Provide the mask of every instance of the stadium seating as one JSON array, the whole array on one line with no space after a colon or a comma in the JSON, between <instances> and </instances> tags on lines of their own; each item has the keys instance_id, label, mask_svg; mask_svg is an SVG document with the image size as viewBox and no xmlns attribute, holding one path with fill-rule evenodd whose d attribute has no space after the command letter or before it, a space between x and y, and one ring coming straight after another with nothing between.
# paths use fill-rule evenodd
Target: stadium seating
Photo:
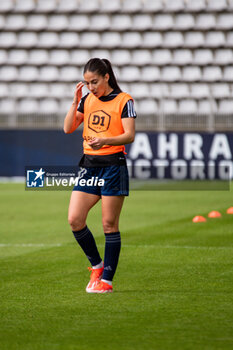
<instances>
[{"instance_id":1,"label":"stadium seating","mask_svg":"<svg viewBox=\"0 0 233 350\"><path fill-rule=\"evenodd\" d=\"M160 80L160 71L158 67L154 66L155 67L151 67L147 66L149 67L143 67L141 70L141 76L143 81L148 82L152 82ZM140 72L139 75L140 77Z\"/></svg>"},{"instance_id":2,"label":"stadium seating","mask_svg":"<svg viewBox=\"0 0 233 350\"><path fill-rule=\"evenodd\" d=\"M142 11L152 13L156 12L163 11L163 0L156 0L158 1L150 0L145 0L142 4Z\"/></svg>"},{"instance_id":3,"label":"stadium seating","mask_svg":"<svg viewBox=\"0 0 233 350\"><path fill-rule=\"evenodd\" d=\"M47 29L53 31L61 31L65 30L68 26L69 22L67 17L63 15L51 15L49 18L48 22L48 26Z\"/></svg>"},{"instance_id":4,"label":"stadium seating","mask_svg":"<svg viewBox=\"0 0 233 350\"><path fill-rule=\"evenodd\" d=\"M163 97L164 93L164 85L163 85L159 83L152 83L149 85L150 97L151 97L155 99L161 100L160 99Z\"/></svg>"},{"instance_id":5,"label":"stadium seating","mask_svg":"<svg viewBox=\"0 0 233 350\"><path fill-rule=\"evenodd\" d=\"M5 24L4 29L8 31L16 31L23 30L26 26L26 20L24 16L22 15L9 15L6 17L6 21Z\"/></svg>"},{"instance_id":6,"label":"stadium seating","mask_svg":"<svg viewBox=\"0 0 233 350\"><path fill-rule=\"evenodd\" d=\"M38 81L47 82L51 82L58 81L59 79L59 72L58 68L55 67L45 66L41 68L40 67L39 78L38 76Z\"/></svg>"},{"instance_id":7,"label":"stadium seating","mask_svg":"<svg viewBox=\"0 0 233 350\"><path fill-rule=\"evenodd\" d=\"M121 66L130 64L131 62L131 56L129 50L114 50L112 53L111 58L112 64L117 66Z\"/></svg>"},{"instance_id":8,"label":"stadium seating","mask_svg":"<svg viewBox=\"0 0 233 350\"><path fill-rule=\"evenodd\" d=\"M189 98L189 89L187 84L181 83L174 83L170 85L170 90L167 94L166 92L166 97L170 97L169 96L175 99Z\"/></svg>"},{"instance_id":9,"label":"stadium seating","mask_svg":"<svg viewBox=\"0 0 233 350\"><path fill-rule=\"evenodd\" d=\"M204 33L195 31L197 32L186 32L184 36L184 46L187 48L194 48L203 47L205 44L205 40Z\"/></svg>"},{"instance_id":10,"label":"stadium seating","mask_svg":"<svg viewBox=\"0 0 233 350\"><path fill-rule=\"evenodd\" d=\"M89 57L89 52L86 50L79 50L75 49L77 50L72 50L70 53L70 64L74 65L83 66L88 60L90 56Z\"/></svg>"},{"instance_id":11,"label":"stadium seating","mask_svg":"<svg viewBox=\"0 0 233 350\"><path fill-rule=\"evenodd\" d=\"M38 66L45 64L47 64L47 63L49 59L49 52L46 50L38 49L34 49L29 51L28 64Z\"/></svg>"},{"instance_id":12,"label":"stadium seating","mask_svg":"<svg viewBox=\"0 0 233 350\"><path fill-rule=\"evenodd\" d=\"M50 114L57 113L59 109L59 108L58 104L56 100L51 98L46 98L40 102L40 111L43 113L52 113Z\"/></svg>"},{"instance_id":13,"label":"stadium seating","mask_svg":"<svg viewBox=\"0 0 233 350\"><path fill-rule=\"evenodd\" d=\"M136 84L131 84L130 88L130 92L135 99L143 99L148 97L149 95L150 97L150 90L148 84L144 83L134 83Z\"/></svg>"},{"instance_id":14,"label":"stadium seating","mask_svg":"<svg viewBox=\"0 0 233 350\"><path fill-rule=\"evenodd\" d=\"M1 1L0 2L0 13L6 13L14 9L14 4L13 0L3 0Z\"/></svg>"},{"instance_id":15,"label":"stadium seating","mask_svg":"<svg viewBox=\"0 0 233 350\"><path fill-rule=\"evenodd\" d=\"M165 6L164 10L170 12L178 12L183 10L184 8L184 4L183 0L175 0L177 1L170 0L166 0L165 5Z\"/></svg>"},{"instance_id":16,"label":"stadium seating","mask_svg":"<svg viewBox=\"0 0 233 350\"><path fill-rule=\"evenodd\" d=\"M202 49L200 50L195 50L194 53L193 60L193 64L203 66L208 65L213 63L213 52L210 50L206 49Z\"/></svg>"},{"instance_id":17,"label":"stadium seating","mask_svg":"<svg viewBox=\"0 0 233 350\"><path fill-rule=\"evenodd\" d=\"M169 99L165 99L161 100L159 108L161 113L164 114L176 114L178 111L177 102L175 100Z\"/></svg>"},{"instance_id":18,"label":"stadium seating","mask_svg":"<svg viewBox=\"0 0 233 350\"><path fill-rule=\"evenodd\" d=\"M68 13L72 13L76 11L77 9L77 0L60 0L57 5L56 8L56 12L64 14Z\"/></svg>"},{"instance_id":19,"label":"stadium seating","mask_svg":"<svg viewBox=\"0 0 233 350\"><path fill-rule=\"evenodd\" d=\"M182 114L182 113L189 114L196 114L198 112L198 108L197 103L195 100L187 99L185 100L183 100L179 101L178 110L178 112Z\"/></svg>"},{"instance_id":20,"label":"stadium seating","mask_svg":"<svg viewBox=\"0 0 233 350\"><path fill-rule=\"evenodd\" d=\"M6 63L7 63L7 58L8 56L6 51L4 50L0 50L0 64L2 65Z\"/></svg>"},{"instance_id":21,"label":"stadium seating","mask_svg":"<svg viewBox=\"0 0 233 350\"><path fill-rule=\"evenodd\" d=\"M142 31L149 30L152 28L152 16L148 14L141 14L133 16L132 21L131 28L134 30Z\"/></svg>"},{"instance_id":22,"label":"stadium seating","mask_svg":"<svg viewBox=\"0 0 233 350\"><path fill-rule=\"evenodd\" d=\"M175 22L173 26L173 27L175 30L179 30L183 31L186 30L190 30L194 28L195 27L195 23L194 16L190 14L183 14L183 13L175 16Z\"/></svg>"},{"instance_id":23,"label":"stadium seating","mask_svg":"<svg viewBox=\"0 0 233 350\"><path fill-rule=\"evenodd\" d=\"M141 66L148 65L152 63L151 52L148 50L134 50L132 53L132 64L135 65Z\"/></svg>"},{"instance_id":24,"label":"stadium seating","mask_svg":"<svg viewBox=\"0 0 233 350\"><path fill-rule=\"evenodd\" d=\"M3 66L0 68L0 72L1 80L4 81L16 81L18 78L18 71L16 67L12 66Z\"/></svg>"},{"instance_id":25,"label":"stadium seating","mask_svg":"<svg viewBox=\"0 0 233 350\"><path fill-rule=\"evenodd\" d=\"M128 48L135 48L140 47L141 43L141 37L140 33L136 32L127 32L122 35L121 47Z\"/></svg>"},{"instance_id":26,"label":"stadium seating","mask_svg":"<svg viewBox=\"0 0 233 350\"><path fill-rule=\"evenodd\" d=\"M219 108L218 112L222 114L232 114L233 106L233 101L228 99L226 100L221 100L219 104Z\"/></svg>"},{"instance_id":27,"label":"stadium seating","mask_svg":"<svg viewBox=\"0 0 233 350\"><path fill-rule=\"evenodd\" d=\"M207 30L212 29L216 27L215 18L216 17L212 14L200 14L196 17L196 21L195 28L198 30Z\"/></svg>"},{"instance_id":28,"label":"stadium seating","mask_svg":"<svg viewBox=\"0 0 233 350\"><path fill-rule=\"evenodd\" d=\"M162 34L158 32L145 32L139 40L141 40L141 47L155 49L153 48L159 47L162 45L163 39Z\"/></svg>"},{"instance_id":29,"label":"stadium seating","mask_svg":"<svg viewBox=\"0 0 233 350\"><path fill-rule=\"evenodd\" d=\"M222 65L227 65L232 63L233 61L233 54L232 50L228 49L220 49L215 51L215 56L214 63L221 66Z\"/></svg>"},{"instance_id":30,"label":"stadium seating","mask_svg":"<svg viewBox=\"0 0 233 350\"><path fill-rule=\"evenodd\" d=\"M51 0L47 1L43 0L38 0L36 3L35 11L37 12L44 13L50 13L55 11L56 9L56 0Z\"/></svg>"},{"instance_id":31,"label":"stadium seating","mask_svg":"<svg viewBox=\"0 0 233 350\"><path fill-rule=\"evenodd\" d=\"M9 96L8 85L5 83L0 83L0 98L7 98Z\"/></svg>"},{"instance_id":32,"label":"stadium seating","mask_svg":"<svg viewBox=\"0 0 233 350\"><path fill-rule=\"evenodd\" d=\"M210 102L212 101L206 100L199 100L198 105L198 113L201 114L209 114L216 111L214 105Z\"/></svg>"},{"instance_id":33,"label":"stadium seating","mask_svg":"<svg viewBox=\"0 0 233 350\"><path fill-rule=\"evenodd\" d=\"M173 66L168 66L170 67L165 67L161 68L161 77L163 81L168 82L172 82L181 80L181 71L179 67Z\"/></svg>"},{"instance_id":34,"label":"stadium seating","mask_svg":"<svg viewBox=\"0 0 233 350\"><path fill-rule=\"evenodd\" d=\"M2 48L6 48L6 49L11 47L15 47L17 41L17 37L15 33L9 32L4 32L0 33L0 47Z\"/></svg>"},{"instance_id":35,"label":"stadium seating","mask_svg":"<svg viewBox=\"0 0 233 350\"><path fill-rule=\"evenodd\" d=\"M40 99L44 98L48 96L48 85L44 83L40 83L36 82L28 85L29 89L28 90L28 96L33 97L31 98L36 98Z\"/></svg>"},{"instance_id":36,"label":"stadium seating","mask_svg":"<svg viewBox=\"0 0 233 350\"><path fill-rule=\"evenodd\" d=\"M67 51L68 50L51 50L50 53L49 64L57 66L62 66L66 64L69 64L70 61L69 54Z\"/></svg>"},{"instance_id":37,"label":"stadium seating","mask_svg":"<svg viewBox=\"0 0 233 350\"><path fill-rule=\"evenodd\" d=\"M37 81L39 77L39 72L37 67L31 66L23 66L19 68L19 74L18 79L19 81L23 81L28 82Z\"/></svg>"},{"instance_id":38,"label":"stadium seating","mask_svg":"<svg viewBox=\"0 0 233 350\"><path fill-rule=\"evenodd\" d=\"M230 88L228 84L219 83L217 84L213 84L211 87L211 92L213 97L217 99L227 98L230 97Z\"/></svg>"},{"instance_id":39,"label":"stadium seating","mask_svg":"<svg viewBox=\"0 0 233 350\"><path fill-rule=\"evenodd\" d=\"M18 109L19 113L25 114L30 113L37 113L37 112L39 109L39 104L37 100L31 98L29 99L23 99L19 101L18 105Z\"/></svg>"},{"instance_id":40,"label":"stadium seating","mask_svg":"<svg viewBox=\"0 0 233 350\"><path fill-rule=\"evenodd\" d=\"M16 100L14 99L5 98L7 99L2 99L0 102L0 107L1 113L5 114L14 113L17 107Z\"/></svg>"},{"instance_id":41,"label":"stadium seating","mask_svg":"<svg viewBox=\"0 0 233 350\"><path fill-rule=\"evenodd\" d=\"M31 49L32 48L36 47L36 46L38 43L38 37L36 33L32 32L21 32L23 33L19 33L17 38L15 46L19 48Z\"/></svg>"},{"instance_id":42,"label":"stadium seating","mask_svg":"<svg viewBox=\"0 0 233 350\"><path fill-rule=\"evenodd\" d=\"M182 47L184 43L184 39L182 34L181 32L177 32L174 31L170 32L166 32L163 37L163 47L170 48L175 48Z\"/></svg>"},{"instance_id":43,"label":"stadium seating","mask_svg":"<svg viewBox=\"0 0 233 350\"><path fill-rule=\"evenodd\" d=\"M163 31L164 30L168 30L172 28L173 28L173 16L170 14L162 14L160 15L156 15L154 19L153 29L155 30L159 30Z\"/></svg>"},{"instance_id":44,"label":"stadium seating","mask_svg":"<svg viewBox=\"0 0 233 350\"><path fill-rule=\"evenodd\" d=\"M38 15L29 15L27 19L27 30L32 31L38 31L38 32L46 29L48 24L46 16L44 15L36 14Z\"/></svg>"},{"instance_id":45,"label":"stadium seating","mask_svg":"<svg viewBox=\"0 0 233 350\"><path fill-rule=\"evenodd\" d=\"M97 12L99 8L99 4L98 0L86 1L88 0L79 0L79 11L85 13L90 14L88 13L93 13Z\"/></svg>"},{"instance_id":46,"label":"stadium seating","mask_svg":"<svg viewBox=\"0 0 233 350\"><path fill-rule=\"evenodd\" d=\"M68 49L77 48L78 45L79 47L79 40L80 42L79 35L75 32L63 32L65 33L61 33L59 37L56 37L55 35L53 46L50 47L56 47L56 40L58 44L58 47ZM49 34L54 34L52 33L51 33ZM60 39L57 39L58 38Z\"/></svg>"},{"instance_id":47,"label":"stadium seating","mask_svg":"<svg viewBox=\"0 0 233 350\"><path fill-rule=\"evenodd\" d=\"M128 0L124 0L122 3L121 11L125 13L134 13L139 11L140 13L141 7L141 0L133 0L135 1Z\"/></svg>"},{"instance_id":48,"label":"stadium seating","mask_svg":"<svg viewBox=\"0 0 233 350\"><path fill-rule=\"evenodd\" d=\"M69 30L72 31L81 31L81 32L89 28L90 24L89 18L87 16L83 15L71 15L68 22L69 24Z\"/></svg>"},{"instance_id":49,"label":"stadium seating","mask_svg":"<svg viewBox=\"0 0 233 350\"><path fill-rule=\"evenodd\" d=\"M226 35L226 39L225 46L231 48L233 48L233 32L228 32Z\"/></svg>"},{"instance_id":50,"label":"stadium seating","mask_svg":"<svg viewBox=\"0 0 233 350\"><path fill-rule=\"evenodd\" d=\"M204 81L211 82L217 81L221 80L222 76L222 72L220 67L216 66L207 66L203 68L203 73L202 78Z\"/></svg>"},{"instance_id":51,"label":"stadium seating","mask_svg":"<svg viewBox=\"0 0 233 350\"><path fill-rule=\"evenodd\" d=\"M91 23L90 24L89 29L93 31L102 31L106 30L110 28L110 20L109 16L105 15L101 14L103 15L97 14L99 15L93 15L91 19Z\"/></svg>"},{"instance_id":52,"label":"stadium seating","mask_svg":"<svg viewBox=\"0 0 233 350\"><path fill-rule=\"evenodd\" d=\"M14 97L21 98L25 98L25 96L28 96L29 92L29 84L22 83L16 82L18 83L12 83L10 86L10 88L8 94L11 98L16 98ZM33 85L34 87L34 84Z\"/></svg>"},{"instance_id":53,"label":"stadium seating","mask_svg":"<svg viewBox=\"0 0 233 350\"><path fill-rule=\"evenodd\" d=\"M183 49L176 49L173 54L173 58L172 60L173 64L180 66L191 64L192 64L193 61L192 52L191 50Z\"/></svg>"},{"instance_id":54,"label":"stadium seating","mask_svg":"<svg viewBox=\"0 0 233 350\"><path fill-rule=\"evenodd\" d=\"M109 50L103 49L98 49L98 48L94 50L90 50L92 51L87 55L89 55L88 58L83 65L87 62L91 55L91 57L94 57L105 58L111 60L111 54ZM79 51L80 53L80 50Z\"/></svg>"},{"instance_id":55,"label":"stadium seating","mask_svg":"<svg viewBox=\"0 0 233 350\"><path fill-rule=\"evenodd\" d=\"M199 99L208 98L210 95L209 86L207 84L203 83L193 83L195 84L191 84L190 89L190 94L192 98Z\"/></svg>"},{"instance_id":56,"label":"stadium seating","mask_svg":"<svg viewBox=\"0 0 233 350\"><path fill-rule=\"evenodd\" d=\"M8 52L8 63L16 66L26 64L28 61L28 52L25 50L17 50L13 49Z\"/></svg>"},{"instance_id":57,"label":"stadium seating","mask_svg":"<svg viewBox=\"0 0 233 350\"><path fill-rule=\"evenodd\" d=\"M214 12L226 10L227 8L227 0L209 0L207 6L207 10L210 11L214 11Z\"/></svg>"},{"instance_id":58,"label":"stadium seating","mask_svg":"<svg viewBox=\"0 0 233 350\"><path fill-rule=\"evenodd\" d=\"M100 6L99 8L101 13L111 13L120 12L121 10L121 1L119 0L110 0L112 1L106 0L101 0L100 2Z\"/></svg>"},{"instance_id":59,"label":"stadium seating","mask_svg":"<svg viewBox=\"0 0 233 350\"><path fill-rule=\"evenodd\" d=\"M218 29L225 30L229 30L233 28L233 14L220 14L218 17L216 25L217 30Z\"/></svg>"},{"instance_id":60,"label":"stadium seating","mask_svg":"<svg viewBox=\"0 0 233 350\"><path fill-rule=\"evenodd\" d=\"M187 67L183 67L182 72L183 72L182 77L183 80L187 82L191 82L200 81L202 76L201 72L201 68L197 66L185 66Z\"/></svg>"},{"instance_id":61,"label":"stadium seating","mask_svg":"<svg viewBox=\"0 0 233 350\"><path fill-rule=\"evenodd\" d=\"M187 0L186 6L186 10L192 12L198 12L205 11L206 7L206 1L204 0L198 0L192 1L194 0Z\"/></svg>"},{"instance_id":62,"label":"stadium seating","mask_svg":"<svg viewBox=\"0 0 233 350\"><path fill-rule=\"evenodd\" d=\"M28 13L32 12L35 8L35 1L33 0L26 0L22 1L20 0L16 0L14 7L14 12L17 13ZM1 7L0 10L1 12ZM10 1L9 2L10 4Z\"/></svg>"},{"instance_id":63,"label":"stadium seating","mask_svg":"<svg viewBox=\"0 0 233 350\"><path fill-rule=\"evenodd\" d=\"M156 101L152 99L142 99L138 105L138 114L144 115L143 114L151 115L156 113L158 109L158 106Z\"/></svg>"},{"instance_id":64,"label":"stadium seating","mask_svg":"<svg viewBox=\"0 0 233 350\"><path fill-rule=\"evenodd\" d=\"M172 60L172 54L170 50L166 49L158 49L153 51L152 60L151 62L156 65L160 66L161 65L166 65L171 64Z\"/></svg>"},{"instance_id":65,"label":"stadium seating","mask_svg":"<svg viewBox=\"0 0 233 350\"><path fill-rule=\"evenodd\" d=\"M225 114L232 112L233 86L233 0L227 0L109 0L36 0L1 0L0 5L0 74L1 78L0 91L0 105L4 110L17 111L21 113L30 113L34 111L46 113L55 113L65 109L70 103L75 85L82 77L83 67L90 57L108 58L112 63L121 87L132 94L141 114L168 113L208 113L213 112Z\"/></svg>"},{"instance_id":66,"label":"stadium seating","mask_svg":"<svg viewBox=\"0 0 233 350\"><path fill-rule=\"evenodd\" d=\"M233 66L226 66L225 68L224 66L223 75L223 80L227 82L233 82Z\"/></svg>"},{"instance_id":67,"label":"stadium seating","mask_svg":"<svg viewBox=\"0 0 233 350\"><path fill-rule=\"evenodd\" d=\"M42 32L41 34L40 32L38 39L37 46L41 48L46 48L48 49L53 48L57 46L59 42L59 38L57 33L49 32Z\"/></svg>"},{"instance_id":68,"label":"stadium seating","mask_svg":"<svg viewBox=\"0 0 233 350\"><path fill-rule=\"evenodd\" d=\"M129 15L115 15L112 17L111 26L111 30L116 31L124 31L131 28L132 25L131 18Z\"/></svg>"}]
</instances>

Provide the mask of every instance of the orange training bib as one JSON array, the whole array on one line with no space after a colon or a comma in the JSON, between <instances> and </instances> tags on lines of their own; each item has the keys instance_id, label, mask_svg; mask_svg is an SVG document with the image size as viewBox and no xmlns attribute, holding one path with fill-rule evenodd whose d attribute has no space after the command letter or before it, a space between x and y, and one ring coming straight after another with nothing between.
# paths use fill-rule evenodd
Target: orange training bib
<instances>
[{"instance_id":1,"label":"orange training bib","mask_svg":"<svg viewBox=\"0 0 233 350\"><path fill-rule=\"evenodd\" d=\"M114 146L108 145L104 145L100 150L94 150L88 145L88 141L95 137L99 138L104 137L112 137L117 136L124 133L121 116L123 109L127 102L133 98L129 94L122 92L113 99L114 100L104 102L100 100L91 93L87 97L84 104L84 113L83 146L85 154L98 155L104 155L111 154L123 151L125 149L124 145Z\"/></svg>"}]
</instances>

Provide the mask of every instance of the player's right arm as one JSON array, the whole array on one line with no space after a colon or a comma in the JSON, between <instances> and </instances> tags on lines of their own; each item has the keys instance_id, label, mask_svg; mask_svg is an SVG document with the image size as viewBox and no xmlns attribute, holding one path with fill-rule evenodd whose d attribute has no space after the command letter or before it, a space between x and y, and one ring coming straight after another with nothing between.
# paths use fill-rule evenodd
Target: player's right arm
<instances>
[{"instance_id":1,"label":"player's right arm","mask_svg":"<svg viewBox=\"0 0 233 350\"><path fill-rule=\"evenodd\" d=\"M79 82L76 86L73 102L65 118L64 123L64 131L66 134L74 132L83 121L83 117L84 117L83 113L77 111L78 105L81 99L82 95L82 87L85 85L81 82Z\"/></svg>"}]
</instances>

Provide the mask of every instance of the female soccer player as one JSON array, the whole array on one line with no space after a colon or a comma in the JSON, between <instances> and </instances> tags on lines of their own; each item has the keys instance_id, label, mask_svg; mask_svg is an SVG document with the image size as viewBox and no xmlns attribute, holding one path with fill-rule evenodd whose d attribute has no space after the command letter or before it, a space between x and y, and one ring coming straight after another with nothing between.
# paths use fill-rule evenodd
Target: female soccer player
<instances>
[{"instance_id":1,"label":"female soccer player","mask_svg":"<svg viewBox=\"0 0 233 350\"><path fill-rule=\"evenodd\" d=\"M136 115L132 97L120 89L117 82L110 62L106 59L93 58L88 61L84 68L84 82L90 92L82 98L82 89L84 85L81 81L77 84L72 105L65 118L64 125L64 133L72 133L84 121L83 136L83 142L84 154L79 164L81 168L78 176L85 180L86 185L82 186L79 184L75 186L71 196L68 217L69 223L76 239L92 265L91 271L91 278L85 290L89 293L101 293L112 292L112 281L117 267L121 245L121 238L119 230L119 219L125 196L128 196L128 174L124 152L124 145L134 142L135 130L135 121ZM89 211L101 198L102 204L102 222L105 235L105 247L104 262L102 261L93 236L86 224L86 219ZM101 186L96 183L89 187L87 181L94 178L101 180Z\"/></svg>"}]
</instances>

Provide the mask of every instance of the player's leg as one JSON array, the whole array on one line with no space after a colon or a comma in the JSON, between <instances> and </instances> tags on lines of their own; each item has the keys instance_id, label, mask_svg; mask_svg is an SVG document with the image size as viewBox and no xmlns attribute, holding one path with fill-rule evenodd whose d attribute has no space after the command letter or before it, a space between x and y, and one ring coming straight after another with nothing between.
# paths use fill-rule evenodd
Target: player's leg
<instances>
[{"instance_id":1,"label":"player's leg","mask_svg":"<svg viewBox=\"0 0 233 350\"><path fill-rule=\"evenodd\" d=\"M68 220L76 240L83 250L91 264L91 265L97 269L102 269L103 264L100 256L93 236L91 232L88 228L86 224L86 220L89 210L100 200L100 196L83 192L77 191L73 191L71 195L70 203L69 207Z\"/></svg>"},{"instance_id":2,"label":"player's leg","mask_svg":"<svg viewBox=\"0 0 233 350\"><path fill-rule=\"evenodd\" d=\"M119 231L119 220L125 196L102 196L102 223L104 231L106 234Z\"/></svg>"},{"instance_id":3,"label":"player's leg","mask_svg":"<svg viewBox=\"0 0 233 350\"><path fill-rule=\"evenodd\" d=\"M93 194L83 192L79 191L73 191L71 195L68 213L68 221L71 227L72 231L75 231L83 229L86 225L86 220L89 210L99 201L100 197L100 196Z\"/></svg>"},{"instance_id":4,"label":"player's leg","mask_svg":"<svg viewBox=\"0 0 233 350\"><path fill-rule=\"evenodd\" d=\"M103 227L105 234L105 247L104 266L104 270L101 282L96 285L91 291L95 293L112 292L112 282L118 263L120 253L121 245L121 238L119 230L119 219L124 200L124 196L102 196L102 219Z\"/></svg>"}]
</instances>

